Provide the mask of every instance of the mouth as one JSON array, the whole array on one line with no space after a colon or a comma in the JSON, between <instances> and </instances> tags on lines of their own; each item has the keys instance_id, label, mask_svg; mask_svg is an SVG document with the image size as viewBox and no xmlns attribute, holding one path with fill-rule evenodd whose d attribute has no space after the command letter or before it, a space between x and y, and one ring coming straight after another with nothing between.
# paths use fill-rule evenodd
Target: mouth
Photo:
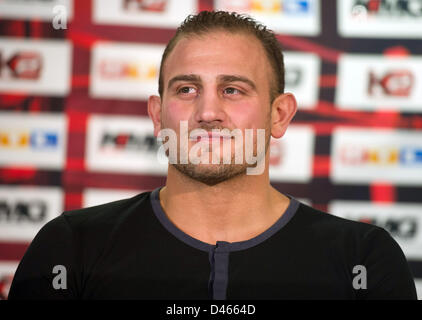
<instances>
[{"instance_id":1,"label":"mouth","mask_svg":"<svg viewBox=\"0 0 422 320\"><path fill-rule=\"evenodd\" d=\"M234 138L230 135L218 133L210 132L208 132L208 134L199 135L192 137L190 137L190 140L193 141L198 142L203 140L207 141L220 141L232 139Z\"/></svg>"}]
</instances>

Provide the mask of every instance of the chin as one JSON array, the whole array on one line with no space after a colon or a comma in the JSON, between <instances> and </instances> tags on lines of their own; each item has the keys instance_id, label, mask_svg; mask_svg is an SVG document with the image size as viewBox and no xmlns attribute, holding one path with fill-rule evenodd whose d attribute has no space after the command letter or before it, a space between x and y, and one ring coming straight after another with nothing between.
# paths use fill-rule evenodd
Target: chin
<instances>
[{"instance_id":1,"label":"chin","mask_svg":"<svg viewBox=\"0 0 422 320\"><path fill-rule=\"evenodd\" d=\"M242 174L246 174L247 165L217 164L201 164L197 165L191 164L186 164L182 165L178 164L179 165L173 165L177 170L186 176L192 179L210 186L213 186L238 176Z\"/></svg>"}]
</instances>

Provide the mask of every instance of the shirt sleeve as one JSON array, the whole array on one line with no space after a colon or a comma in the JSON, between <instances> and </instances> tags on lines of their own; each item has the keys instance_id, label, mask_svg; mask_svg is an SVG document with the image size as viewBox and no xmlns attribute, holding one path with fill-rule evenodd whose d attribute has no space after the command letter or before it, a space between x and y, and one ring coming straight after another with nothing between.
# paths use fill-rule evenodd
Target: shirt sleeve
<instances>
[{"instance_id":1,"label":"shirt sleeve","mask_svg":"<svg viewBox=\"0 0 422 320\"><path fill-rule=\"evenodd\" d=\"M60 215L43 226L31 243L19 264L12 282L8 298L10 300L26 300L39 299L46 300L75 299L78 293L77 287L75 263L74 245L72 231L64 216Z\"/></svg>"},{"instance_id":2,"label":"shirt sleeve","mask_svg":"<svg viewBox=\"0 0 422 320\"><path fill-rule=\"evenodd\" d=\"M358 295L361 299L374 300L394 299L395 300L417 300L417 295L414 280L405 256L403 252L398 244L385 229L376 227L368 232L365 236L362 254L362 264L366 269L366 273L367 287L358 289Z\"/></svg>"}]
</instances>

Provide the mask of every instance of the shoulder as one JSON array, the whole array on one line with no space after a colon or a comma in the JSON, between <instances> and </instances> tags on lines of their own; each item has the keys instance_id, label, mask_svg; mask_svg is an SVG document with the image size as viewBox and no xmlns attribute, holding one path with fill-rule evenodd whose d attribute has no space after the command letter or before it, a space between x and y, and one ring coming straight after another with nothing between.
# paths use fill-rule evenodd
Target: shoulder
<instances>
[{"instance_id":1,"label":"shoulder","mask_svg":"<svg viewBox=\"0 0 422 320\"><path fill-rule=\"evenodd\" d=\"M97 247L109 240L110 236L118 230L122 230L122 226L133 224L133 219L139 219L143 216L149 216L146 211L150 210L149 201L149 196L151 192L143 192L131 198L115 201L100 205L74 210L64 212L44 225L32 242L39 243L52 242L46 240L51 239L74 244L77 243L88 243L93 247Z\"/></svg>"},{"instance_id":2,"label":"shoulder","mask_svg":"<svg viewBox=\"0 0 422 320\"><path fill-rule=\"evenodd\" d=\"M365 260L369 257L375 255L375 252L394 252L400 259L404 256L401 249L398 244L386 230L378 226L367 223L350 220L316 209L301 203L294 217L294 232L301 235L306 242L319 247L323 247L334 252L342 252L341 255L347 256L355 262Z\"/></svg>"},{"instance_id":3,"label":"shoulder","mask_svg":"<svg viewBox=\"0 0 422 320\"><path fill-rule=\"evenodd\" d=\"M352 237L356 240L360 239L362 240L374 234L390 235L386 230L378 226L362 222L355 221L347 219L313 208L300 202L296 216L297 221L303 228L322 234L326 234L327 236L348 237Z\"/></svg>"},{"instance_id":4,"label":"shoulder","mask_svg":"<svg viewBox=\"0 0 422 320\"><path fill-rule=\"evenodd\" d=\"M128 218L136 212L140 212L148 206L149 195L152 192L148 191L139 194L133 197L85 208L63 212L61 216L67 222L71 228L83 228L97 226L107 227L109 225L114 225L118 222Z\"/></svg>"},{"instance_id":5,"label":"shoulder","mask_svg":"<svg viewBox=\"0 0 422 320\"><path fill-rule=\"evenodd\" d=\"M336 257L345 262L350 272L352 266L363 266L367 270L368 290L359 293L359 297L363 299L416 299L416 291L412 275L405 256L399 245L385 229L374 225L345 219L313 208L301 203L295 215L295 233L300 233L305 239L304 241L316 251L322 247Z\"/></svg>"},{"instance_id":6,"label":"shoulder","mask_svg":"<svg viewBox=\"0 0 422 320\"><path fill-rule=\"evenodd\" d=\"M64 212L59 216L53 219L43 226L31 243L30 252L41 252L48 248L51 255L65 255L70 256L75 255L74 260L83 261L87 263L91 262L116 240L119 236L123 235L129 237L140 230L136 227L143 222L144 217L150 217L148 210L150 210L149 199L150 192L143 192L131 198L119 200L96 206Z\"/></svg>"}]
</instances>

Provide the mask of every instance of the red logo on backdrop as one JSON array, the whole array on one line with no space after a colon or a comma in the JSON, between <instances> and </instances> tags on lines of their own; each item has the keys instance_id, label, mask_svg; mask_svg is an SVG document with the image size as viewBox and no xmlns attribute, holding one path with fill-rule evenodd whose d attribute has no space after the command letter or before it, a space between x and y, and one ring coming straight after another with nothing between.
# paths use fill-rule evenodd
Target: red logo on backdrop
<instances>
[{"instance_id":1,"label":"red logo on backdrop","mask_svg":"<svg viewBox=\"0 0 422 320\"><path fill-rule=\"evenodd\" d=\"M275 139L271 139L270 142L270 154L269 165L272 166L277 166L281 164L282 158L282 146L281 141Z\"/></svg>"},{"instance_id":2,"label":"red logo on backdrop","mask_svg":"<svg viewBox=\"0 0 422 320\"><path fill-rule=\"evenodd\" d=\"M0 76L4 76L3 72L7 69L10 73L13 78L35 80L39 78L42 67L42 59L39 53L33 52L17 52L8 59L4 59L0 52Z\"/></svg>"},{"instance_id":3,"label":"red logo on backdrop","mask_svg":"<svg viewBox=\"0 0 422 320\"><path fill-rule=\"evenodd\" d=\"M396 70L394 71L390 71L386 73L381 76L377 75L372 71L370 71L369 76L369 81L368 94L371 96L381 93L382 95L394 97L409 97L414 84L414 76L410 71L406 70Z\"/></svg>"},{"instance_id":4,"label":"red logo on backdrop","mask_svg":"<svg viewBox=\"0 0 422 320\"><path fill-rule=\"evenodd\" d=\"M164 12L166 9L167 1L169 0L124 0L124 4L123 5L125 10L132 11L145 11L160 12Z\"/></svg>"}]
</instances>

